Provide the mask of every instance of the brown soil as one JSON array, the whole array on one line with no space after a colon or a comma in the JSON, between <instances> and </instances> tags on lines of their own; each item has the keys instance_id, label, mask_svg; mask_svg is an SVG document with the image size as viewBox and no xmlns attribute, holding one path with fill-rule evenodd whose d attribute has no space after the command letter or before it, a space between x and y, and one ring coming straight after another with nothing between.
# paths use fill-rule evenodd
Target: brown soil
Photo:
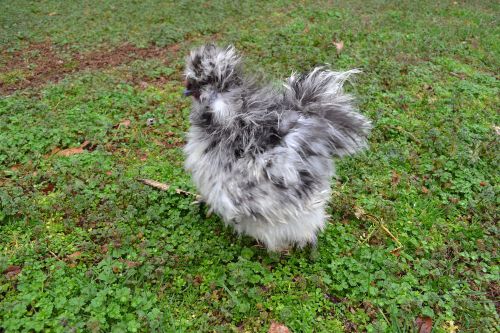
<instances>
[{"instance_id":1,"label":"brown soil","mask_svg":"<svg viewBox=\"0 0 500 333\"><path fill-rule=\"evenodd\" d=\"M8 94L20 89L37 87L45 84L48 82L56 82L63 78L66 74L77 72L88 69L92 70L117 66L138 59L158 58L166 60L170 54L171 55L179 50L180 46L176 44L163 48L155 46L151 46L146 48L138 48L130 44L124 44L116 48L109 50L100 50L95 52L82 54L82 53L73 54L67 59L63 59L50 42L32 44L26 49L12 53L3 52L0 57L3 58L0 74L18 71L25 73L24 77L19 81L11 83L0 82L0 94Z\"/></svg>"},{"instance_id":2,"label":"brown soil","mask_svg":"<svg viewBox=\"0 0 500 333\"><path fill-rule=\"evenodd\" d=\"M497 313L500 314L500 284L497 282L492 282L488 285L487 290L487 296L495 305Z\"/></svg>"}]
</instances>

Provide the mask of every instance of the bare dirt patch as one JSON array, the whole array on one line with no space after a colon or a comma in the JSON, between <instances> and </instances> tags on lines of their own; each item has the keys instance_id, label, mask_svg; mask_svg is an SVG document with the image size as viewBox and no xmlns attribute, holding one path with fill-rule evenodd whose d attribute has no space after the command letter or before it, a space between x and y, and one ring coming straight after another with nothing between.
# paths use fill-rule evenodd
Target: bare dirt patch
<instances>
[{"instance_id":1,"label":"bare dirt patch","mask_svg":"<svg viewBox=\"0 0 500 333\"><path fill-rule=\"evenodd\" d=\"M144 59L157 58L167 60L170 56L178 51L180 47L177 43L166 47L150 46L146 48L139 48L130 44L124 44L118 47L107 50L101 50L89 53L82 53L70 54L69 57L63 57L49 41L41 43L36 43L31 45L27 48L13 53L3 52L1 56L4 59L1 64L0 75L7 76L11 73L19 73L19 77L11 80L0 80L0 94L8 94L20 89L37 87L50 82L56 82L63 78L67 74L89 69L93 70L117 66L123 64L139 59Z\"/></svg>"},{"instance_id":2,"label":"bare dirt patch","mask_svg":"<svg viewBox=\"0 0 500 333\"><path fill-rule=\"evenodd\" d=\"M500 283L499 283L495 281L490 283L487 287L487 296L495 305L496 310L499 315L500 313Z\"/></svg>"}]
</instances>

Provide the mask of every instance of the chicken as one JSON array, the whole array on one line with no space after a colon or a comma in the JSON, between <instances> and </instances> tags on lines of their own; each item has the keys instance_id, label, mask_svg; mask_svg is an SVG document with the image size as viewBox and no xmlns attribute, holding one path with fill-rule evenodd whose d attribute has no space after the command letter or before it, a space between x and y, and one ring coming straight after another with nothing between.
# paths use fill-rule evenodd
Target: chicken
<instances>
[{"instance_id":1,"label":"chicken","mask_svg":"<svg viewBox=\"0 0 500 333\"><path fill-rule=\"evenodd\" d=\"M203 199L223 220L226 225L230 225L240 234L246 234L261 242L271 251L280 251L294 245L302 247L308 244L316 244L318 232L325 228L326 221L325 206L329 200L331 192L331 179L334 175L333 159L353 154L367 147L367 136L371 128L371 122L357 111L352 96L344 93L342 87L347 78L359 71L334 72L319 66L306 74L290 76L283 86L259 84L256 80L244 75L241 58L233 46L222 48L209 44L192 51L188 57L185 71L186 83L185 96L192 96L193 103L190 115L190 127L187 136L185 168L189 172Z\"/></svg>"}]
</instances>

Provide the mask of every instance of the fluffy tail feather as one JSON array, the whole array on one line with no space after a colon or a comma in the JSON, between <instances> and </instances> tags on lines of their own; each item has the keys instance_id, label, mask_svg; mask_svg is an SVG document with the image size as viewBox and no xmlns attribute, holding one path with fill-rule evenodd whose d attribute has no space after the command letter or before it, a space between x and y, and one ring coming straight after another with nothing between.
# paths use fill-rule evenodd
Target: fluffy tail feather
<instances>
[{"instance_id":1,"label":"fluffy tail feather","mask_svg":"<svg viewBox=\"0 0 500 333\"><path fill-rule=\"evenodd\" d=\"M361 72L356 69L344 72L334 72L321 67L317 67L309 73L291 76L286 83L285 101L306 115L315 115L327 120L330 127L329 133L325 133L333 147L333 154L339 156L353 154L362 149L367 147L367 137L371 129L371 123L366 117L359 113L355 105L354 99L351 95L343 93L343 86L346 80L353 74Z\"/></svg>"}]
</instances>

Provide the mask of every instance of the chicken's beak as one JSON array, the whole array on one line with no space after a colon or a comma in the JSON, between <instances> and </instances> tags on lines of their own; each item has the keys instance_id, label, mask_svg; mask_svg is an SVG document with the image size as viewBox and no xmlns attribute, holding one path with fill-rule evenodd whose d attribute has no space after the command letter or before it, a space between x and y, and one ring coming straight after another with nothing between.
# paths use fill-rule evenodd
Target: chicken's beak
<instances>
[{"instance_id":1,"label":"chicken's beak","mask_svg":"<svg viewBox=\"0 0 500 333\"><path fill-rule=\"evenodd\" d=\"M184 96L187 97L192 95L193 93L191 90L187 89L185 89L183 93Z\"/></svg>"}]
</instances>

